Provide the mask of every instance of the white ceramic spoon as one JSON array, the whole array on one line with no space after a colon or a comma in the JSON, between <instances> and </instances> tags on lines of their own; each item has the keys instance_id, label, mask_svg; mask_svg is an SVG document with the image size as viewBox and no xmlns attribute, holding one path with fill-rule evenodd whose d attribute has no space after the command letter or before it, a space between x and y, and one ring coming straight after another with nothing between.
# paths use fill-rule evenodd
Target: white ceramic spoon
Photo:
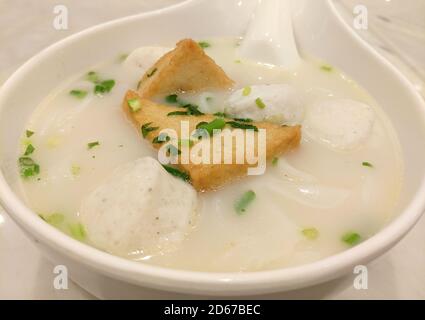
<instances>
[{"instance_id":1,"label":"white ceramic spoon","mask_svg":"<svg viewBox=\"0 0 425 320\"><path fill-rule=\"evenodd\" d=\"M267 64L276 65L291 69L297 66L301 60L298 51L293 31L290 0L258 0L258 5L253 15L246 33L244 39L241 44L240 51L241 56L253 60L262 62Z\"/></svg>"}]
</instances>

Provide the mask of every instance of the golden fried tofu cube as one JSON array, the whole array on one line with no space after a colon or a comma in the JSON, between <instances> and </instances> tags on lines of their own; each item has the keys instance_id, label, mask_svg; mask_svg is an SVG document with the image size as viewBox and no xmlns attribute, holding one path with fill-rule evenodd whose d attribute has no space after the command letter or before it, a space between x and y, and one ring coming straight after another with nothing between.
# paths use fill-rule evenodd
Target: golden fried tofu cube
<instances>
[{"instance_id":1,"label":"golden fried tofu cube","mask_svg":"<svg viewBox=\"0 0 425 320\"><path fill-rule=\"evenodd\" d=\"M176 111L181 111L185 108L162 105L141 97L135 91L128 91L124 99L122 106L124 112L133 123L139 132L144 125L154 129L150 131L146 130L144 138L155 148L158 149L162 147L162 143L155 143L155 138L157 138L161 130L166 130L171 129L175 131L178 139L182 139L181 132L182 120L188 123L189 132L194 131L200 122L205 122L209 123L218 118L213 115L176 115L170 116L169 114ZM251 164L246 161L237 165L233 155L232 164L215 164L211 161L206 164L183 163L178 159L177 167L190 175L192 185L198 191L208 191L215 190L232 181L246 176L249 168L255 167L257 164ZM259 129L265 129L266 135L266 159L270 160L298 146L301 138L301 130L300 126L288 127L283 127L275 124L264 122L254 122L251 124ZM191 149L196 148L197 144L206 142L205 140L195 141L195 142L187 148ZM235 155L237 146L234 142L232 145L232 154ZM239 130L245 132L245 130L232 128L232 132ZM231 119L223 119L227 122L234 121ZM254 132L255 138L259 135ZM212 146L212 139L209 139L210 142Z\"/></svg>"},{"instance_id":2,"label":"golden fried tofu cube","mask_svg":"<svg viewBox=\"0 0 425 320\"><path fill-rule=\"evenodd\" d=\"M145 74L140 81L138 87L138 92L141 97L146 98L151 98L160 95L181 92L194 92L208 88L219 89L227 89L232 87L234 83L226 74L204 51L196 42L190 39L186 39L177 43L176 48L163 56Z\"/></svg>"}]
</instances>

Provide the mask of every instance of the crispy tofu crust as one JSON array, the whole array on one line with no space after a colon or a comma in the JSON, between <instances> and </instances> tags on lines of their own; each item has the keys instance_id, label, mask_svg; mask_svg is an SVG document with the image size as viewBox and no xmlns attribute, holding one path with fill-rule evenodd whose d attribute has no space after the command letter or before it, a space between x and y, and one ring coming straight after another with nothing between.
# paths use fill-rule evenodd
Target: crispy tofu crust
<instances>
[{"instance_id":1,"label":"crispy tofu crust","mask_svg":"<svg viewBox=\"0 0 425 320\"><path fill-rule=\"evenodd\" d=\"M129 119L133 122L139 133L141 132L141 127L146 124L150 124L150 127L159 127L155 130L148 133L145 138L154 148L158 149L163 146L152 142L159 134L160 130L173 129L177 133L179 139L181 134L181 121L187 121L189 124L189 129L191 133L200 122L210 122L218 117L211 115L193 116L195 115L167 116L171 112L185 110L178 107L174 107L158 104L142 97L137 93L133 91L128 91L124 99L122 106L123 110ZM192 184L197 191L208 191L215 190L232 181L243 177L247 175L248 168L257 166L257 164L252 165L246 162L242 164L237 164L233 161L234 164L190 164L177 163L178 168L190 174ZM301 138L301 126L287 127L283 127L275 124L264 122L252 122L257 128L266 130L266 156L268 161L298 146ZM128 100L138 99L140 103L141 109L133 113L128 104ZM232 154L236 154L235 150L236 145L232 142ZM192 148L203 141L193 144ZM237 130L246 131L242 129L232 129L232 131ZM259 135L255 133L255 140ZM232 119L224 119L227 121L232 121Z\"/></svg>"},{"instance_id":2,"label":"crispy tofu crust","mask_svg":"<svg viewBox=\"0 0 425 320\"><path fill-rule=\"evenodd\" d=\"M146 98L151 98L163 94L192 91L194 92L208 88L219 89L230 89L235 83L225 73L204 51L196 42L190 39L186 39L177 43L176 48L165 55L157 61L157 63L147 71L140 81L138 87L138 92L141 97Z\"/></svg>"}]
</instances>

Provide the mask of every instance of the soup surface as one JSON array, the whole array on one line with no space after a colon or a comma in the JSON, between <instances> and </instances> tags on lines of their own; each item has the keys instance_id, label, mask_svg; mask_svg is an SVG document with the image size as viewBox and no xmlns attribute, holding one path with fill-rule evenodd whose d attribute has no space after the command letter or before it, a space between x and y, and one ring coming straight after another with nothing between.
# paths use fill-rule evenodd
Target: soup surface
<instances>
[{"instance_id":1,"label":"soup surface","mask_svg":"<svg viewBox=\"0 0 425 320\"><path fill-rule=\"evenodd\" d=\"M393 218L402 182L402 161L395 132L382 110L366 92L346 75L335 68L305 55L302 64L294 70L287 70L241 59L238 55L237 39L210 39L204 47L206 51L236 84L233 91L211 91L194 94L183 93L178 98L197 105L205 113L230 112L235 116L256 118L261 116L243 92L248 90L266 104L286 105L287 116L282 118L273 113L265 115L266 120L290 124L301 124L303 137L299 147L268 164L264 175L247 177L213 192L195 193L191 190L184 193L196 197L196 207L188 230L175 246L161 245L155 250L117 250L111 253L146 263L180 269L223 272L232 271L255 271L279 268L309 263L345 250L374 235ZM28 203L43 219L80 240L107 251L108 248L96 242L81 216L82 205L91 194L113 175L117 168L143 157L157 158L157 153L140 136L122 112L121 106L123 97L128 89L135 89L140 78L163 53L168 52L167 48L143 48L127 57L119 57L78 73L73 79L59 85L34 112L23 135L22 153L39 165L39 169L23 164L28 170L21 184ZM256 195L243 214L236 212L235 203L249 191ZM115 82L111 89L106 81L100 95L94 92L95 85L112 78ZM123 211L120 222L114 221L113 228L120 228L130 221ZM155 206L150 205L149 210L156 211ZM157 97L158 101L163 102L165 97ZM139 232L147 234L143 228Z\"/></svg>"}]
</instances>

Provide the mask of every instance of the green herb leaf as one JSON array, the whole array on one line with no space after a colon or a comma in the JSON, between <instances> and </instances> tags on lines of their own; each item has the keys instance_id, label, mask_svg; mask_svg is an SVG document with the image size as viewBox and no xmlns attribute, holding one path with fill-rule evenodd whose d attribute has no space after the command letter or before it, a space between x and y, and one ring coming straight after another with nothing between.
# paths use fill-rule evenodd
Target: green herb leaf
<instances>
[{"instance_id":1,"label":"green herb leaf","mask_svg":"<svg viewBox=\"0 0 425 320\"><path fill-rule=\"evenodd\" d=\"M86 80L91 81L89 82L95 83L99 82L99 76L96 72L92 71L91 71L89 72L88 72L86 76Z\"/></svg>"},{"instance_id":2,"label":"green herb leaf","mask_svg":"<svg viewBox=\"0 0 425 320\"><path fill-rule=\"evenodd\" d=\"M242 92L242 95L245 96L249 96L252 90L250 86L248 86L244 88Z\"/></svg>"},{"instance_id":3,"label":"green herb leaf","mask_svg":"<svg viewBox=\"0 0 425 320\"><path fill-rule=\"evenodd\" d=\"M84 241L86 237L86 232L84 227L81 223L77 223L75 224L71 224L68 226L69 228L70 235L75 239L79 241Z\"/></svg>"},{"instance_id":4,"label":"green herb leaf","mask_svg":"<svg viewBox=\"0 0 425 320\"><path fill-rule=\"evenodd\" d=\"M188 112L189 111L173 111L175 112L171 112L166 115L168 116L185 116L189 115Z\"/></svg>"},{"instance_id":5,"label":"green herb leaf","mask_svg":"<svg viewBox=\"0 0 425 320\"><path fill-rule=\"evenodd\" d=\"M34 132L29 130L26 130L26 137L29 138L34 135Z\"/></svg>"},{"instance_id":6,"label":"green herb leaf","mask_svg":"<svg viewBox=\"0 0 425 320\"><path fill-rule=\"evenodd\" d=\"M147 77L149 78L153 76L157 71L157 68L154 68L151 72L147 73Z\"/></svg>"},{"instance_id":7,"label":"green herb leaf","mask_svg":"<svg viewBox=\"0 0 425 320\"><path fill-rule=\"evenodd\" d=\"M231 122L227 122L227 124L234 128L238 129L251 130L255 130L253 131L258 132L258 128L256 126L249 124L245 123L241 123L234 121L229 121Z\"/></svg>"},{"instance_id":8,"label":"green herb leaf","mask_svg":"<svg viewBox=\"0 0 425 320\"><path fill-rule=\"evenodd\" d=\"M167 116L189 116L191 115L196 116L200 116L205 114L200 111L199 112L198 106L190 104L185 104L187 105L182 106L182 108L186 108L188 110L184 111L174 111L167 114Z\"/></svg>"},{"instance_id":9,"label":"green herb leaf","mask_svg":"<svg viewBox=\"0 0 425 320\"><path fill-rule=\"evenodd\" d=\"M109 93L115 85L115 80L109 79L111 80L106 80L101 82L95 85L94 92L96 95L102 95L106 93Z\"/></svg>"},{"instance_id":10,"label":"green herb leaf","mask_svg":"<svg viewBox=\"0 0 425 320\"><path fill-rule=\"evenodd\" d=\"M79 99L83 99L84 98L87 96L88 92L84 90L71 90L69 94Z\"/></svg>"},{"instance_id":11,"label":"green herb leaf","mask_svg":"<svg viewBox=\"0 0 425 320\"><path fill-rule=\"evenodd\" d=\"M63 223L65 220L65 218L63 214L57 213L52 213L54 214L46 215L39 215L42 220L43 218L43 220L56 228L60 228Z\"/></svg>"},{"instance_id":12,"label":"green herb leaf","mask_svg":"<svg viewBox=\"0 0 425 320\"><path fill-rule=\"evenodd\" d=\"M139 111L140 109L141 111L141 103L139 99L138 98L135 98L127 100L127 103L131 111L132 112L134 113Z\"/></svg>"},{"instance_id":13,"label":"green herb leaf","mask_svg":"<svg viewBox=\"0 0 425 320\"><path fill-rule=\"evenodd\" d=\"M218 112L214 114L214 116L222 118L226 118L228 117L226 113L222 112Z\"/></svg>"},{"instance_id":14,"label":"green herb leaf","mask_svg":"<svg viewBox=\"0 0 425 320\"><path fill-rule=\"evenodd\" d=\"M362 239L360 235L357 233L353 232L349 232L342 237L342 241L351 246L354 246L360 243Z\"/></svg>"},{"instance_id":15,"label":"green herb leaf","mask_svg":"<svg viewBox=\"0 0 425 320\"><path fill-rule=\"evenodd\" d=\"M255 101L256 104L258 108L262 109L266 108L266 106L261 98L257 98Z\"/></svg>"},{"instance_id":16,"label":"green herb leaf","mask_svg":"<svg viewBox=\"0 0 425 320\"><path fill-rule=\"evenodd\" d=\"M143 125L142 125L141 129L143 137L144 138L146 138L149 133L155 131L159 129L159 127L151 127L152 123L152 122L148 123L147 123Z\"/></svg>"},{"instance_id":17,"label":"green herb leaf","mask_svg":"<svg viewBox=\"0 0 425 320\"><path fill-rule=\"evenodd\" d=\"M211 44L205 41L202 41L198 42L198 44L201 48L205 49L211 47Z\"/></svg>"},{"instance_id":18,"label":"green herb leaf","mask_svg":"<svg viewBox=\"0 0 425 320\"><path fill-rule=\"evenodd\" d=\"M220 118L216 118L216 119L212 121L209 123L201 122L201 123L197 125L197 129L205 130L208 132L209 136L212 136L214 132L214 130L221 130L225 127L226 123L224 119Z\"/></svg>"},{"instance_id":19,"label":"green herb leaf","mask_svg":"<svg viewBox=\"0 0 425 320\"><path fill-rule=\"evenodd\" d=\"M325 65L327 64L323 65L320 67L322 71L328 72L332 72L333 71L333 67L329 65Z\"/></svg>"},{"instance_id":20,"label":"green herb leaf","mask_svg":"<svg viewBox=\"0 0 425 320\"><path fill-rule=\"evenodd\" d=\"M185 181L186 182L190 182L190 175L187 173L179 170L173 167L165 165L163 165L164 169L169 173L174 176L179 178Z\"/></svg>"},{"instance_id":21,"label":"green herb leaf","mask_svg":"<svg viewBox=\"0 0 425 320\"><path fill-rule=\"evenodd\" d=\"M170 104L177 104L178 102L178 95L176 94L172 94L170 95L169 95L165 97L165 101Z\"/></svg>"},{"instance_id":22,"label":"green herb leaf","mask_svg":"<svg viewBox=\"0 0 425 320\"><path fill-rule=\"evenodd\" d=\"M195 105L189 104L187 104L182 107L185 108L189 111L187 111L188 115L200 116L205 114L200 111L199 112L199 107Z\"/></svg>"},{"instance_id":23,"label":"green herb leaf","mask_svg":"<svg viewBox=\"0 0 425 320\"><path fill-rule=\"evenodd\" d=\"M35 164L34 160L29 157L20 157L18 161L18 162L20 169L20 173L23 178L28 178L39 174L40 170L40 166L36 163Z\"/></svg>"},{"instance_id":24,"label":"green herb leaf","mask_svg":"<svg viewBox=\"0 0 425 320\"><path fill-rule=\"evenodd\" d=\"M35 149L32 144L29 144L29 146L28 144L24 153L24 156L27 156L31 154L35 151Z\"/></svg>"},{"instance_id":25,"label":"green herb leaf","mask_svg":"<svg viewBox=\"0 0 425 320\"><path fill-rule=\"evenodd\" d=\"M161 144L165 142L167 142L171 140L170 136L166 133L161 133L161 134L153 139L152 143L155 144Z\"/></svg>"},{"instance_id":26,"label":"green herb leaf","mask_svg":"<svg viewBox=\"0 0 425 320\"><path fill-rule=\"evenodd\" d=\"M278 157L274 157L272 160L272 164L273 166L277 166L278 162L279 162L279 158Z\"/></svg>"},{"instance_id":27,"label":"green herb leaf","mask_svg":"<svg viewBox=\"0 0 425 320\"><path fill-rule=\"evenodd\" d=\"M235 203L234 208L239 215L241 215L245 213L247 209L248 206L255 200L256 196L255 192L251 190L243 194L241 198Z\"/></svg>"},{"instance_id":28,"label":"green herb leaf","mask_svg":"<svg viewBox=\"0 0 425 320\"><path fill-rule=\"evenodd\" d=\"M253 120L248 118L235 118L232 120L239 122L249 123L253 122Z\"/></svg>"},{"instance_id":29,"label":"green herb leaf","mask_svg":"<svg viewBox=\"0 0 425 320\"><path fill-rule=\"evenodd\" d=\"M362 165L365 167L374 168L374 167L371 163L367 162L363 162Z\"/></svg>"},{"instance_id":30,"label":"green herb leaf","mask_svg":"<svg viewBox=\"0 0 425 320\"><path fill-rule=\"evenodd\" d=\"M319 236L319 231L315 228L309 228L302 230L302 234L308 239L310 240L314 240L318 238Z\"/></svg>"},{"instance_id":31,"label":"green herb leaf","mask_svg":"<svg viewBox=\"0 0 425 320\"><path fill-rule=\"evenodd\" d=\"M96 142L91 142L87 144L89 150L90 149L91 149L95 147L100 145L99 141L94 141Z\"/></svg>"},{"instance_id":32,"label":"green herb leaf","mask_svg":"<svg viewBox=\"0 0 425 320\"><path fill-rule=\"evenodd\" d=\"M71 173L75 176L79 175L81 171L81 167L76 165L72 165L71 168Z\"/></svg>"}]
</instances>

